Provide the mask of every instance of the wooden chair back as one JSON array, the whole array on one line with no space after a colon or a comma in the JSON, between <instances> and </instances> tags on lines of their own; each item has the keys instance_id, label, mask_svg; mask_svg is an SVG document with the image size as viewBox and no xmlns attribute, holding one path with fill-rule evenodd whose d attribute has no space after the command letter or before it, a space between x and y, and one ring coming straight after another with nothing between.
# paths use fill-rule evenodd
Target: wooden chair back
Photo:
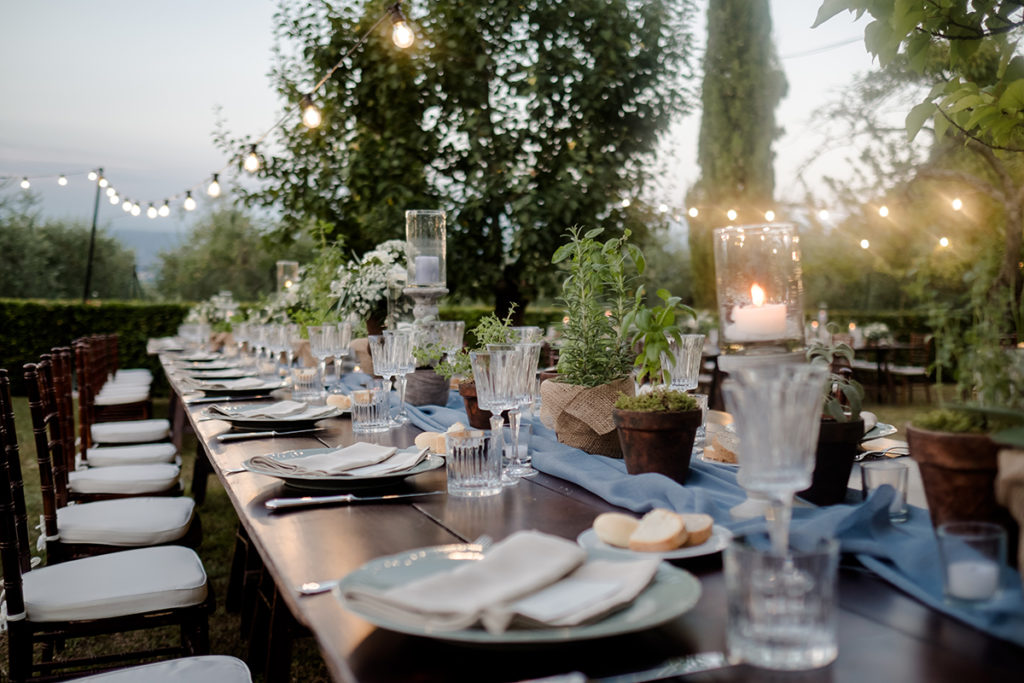
<instances>
[{"instance_id":1,"label":"wooden chair back","mask_svg":"<svg viewBox=\"0 0 1024 683\"><path fill-rule=\"evenodd\" d=\"M84 459L87 454L87 450L91 445L91 427L94 421L94 401L95 393L98 389L95 385L95 369L92 361L90 348L87 339L81 338L73 342L76 374L79 398L78 414L79 424L79 452Z\"/></svg>"},{"instance_id":2,"label":"wooden chair back","mask_svg":"<svg viewBox=\"0 0 1024 683\"><path fill-rule=\"evenodd\" d=\"M927 368L931 361L931 335L927 335L922 333L911 333L909 340L909 348L907 351L908 364L912 366Z\"/></svg>"},{"instance_id":3,"label":"wooden chair back","mask_svg":"<svg viewBox=\"0 0 1024 683\"><path fill-rule=\"evenodd\" d=\"M61 460L54 463L54 468L61 467L65 473L73 469L75 450L75 416L73 396L73 353L71 347L56 347L51 350L50 356L52 385L54 390L55 405L60 418L62 439Z\"/></svg>"},{"instance_id":4,"label":"wooden chair back","mask_svg":"<svg viewBox=\"0 0 1024 683\"><path fill-rule=\"evenodd\" d=\"M14 425L13 405L11 401L9 375L5 369L0 369L0 519L0 562L2 566L5 595L9 620L19 615L24 616L24 599L21 576L30 569L31 557L18 443Z\"/></svg>"},{"instance_id":5,"label":"wooden chair back","mask_svg":"<svg viewBox=\"0 0 1024 683\"><path fill-rule=\"evenodd\" d=\"M57 510L68 503L66 471L61 471L59 477L55 472L54 463L63 461L60 453L63 447L60 416L55 405L50 359L45 357L37 364L25 364L24 369L39 472L43 507L43 535L47 540L48 560L51 564L66 558L52 556L55 549L60 555L59 543L49 542L58 540Z\"/></svg>"}]
</instances>

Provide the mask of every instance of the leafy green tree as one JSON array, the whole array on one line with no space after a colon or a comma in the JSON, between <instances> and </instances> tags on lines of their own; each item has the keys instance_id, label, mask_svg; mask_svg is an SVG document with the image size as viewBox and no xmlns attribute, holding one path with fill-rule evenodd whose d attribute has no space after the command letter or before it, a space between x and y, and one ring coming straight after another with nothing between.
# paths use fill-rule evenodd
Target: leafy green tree
<instances>
[{"instance_id":1,"label":"leafy green tree","mask_svg":"<svg viewBox=\"0 0 1024 683\"><path fill-rule=\"evenodd\" d=\"M772 41L769 0L717 0L708 3L707 20L708 34L702 90L703 108L699 138L698 159L702 174L688 194L687 203L701 207L701 214L690 222L690 245L696 306L706 308L714 305L714 270L711 231L728 223L762 222L764 211L771 206L774 189L774 155L770 145L781 133L775 122L775 110L788 87ZM726 219L726 212L734 208L738 214L735 220Z\"/></svg>"},{"instance_id":2,"label":"leafy green tree","mask_svg":"<svg viewBox=\"0 0 1024 683\"><path fill-rule=\"evenodd\" d=\"M219 206L194 224L184 242L176 250L160 252L156 282L158 291L166 298L196 301L204 300L222 290L230 290L236 299L242 301L253 301L276 287L275 262L280 259L311 260L314 250L308 238L297 243L287 244L265 237L271 228L262 225L242 210L231 206Z\"/></svg>"},{"instance_id":3,"label":"leafy green tree","mask_svg":"<svg viewBox=\"0 0 1024 683\"><path fill-rule=\"evenodd\" d=\"M43 219L38 210L38 198L28 191L0 201L0 254L4 255L4 266L0 271L0 297L21 298L75 299L82 298L89 248L91 226L79 221L69 222ZM96 237L90 297L94 292L97 298L135 298L139 293L134 271L135 253L126 248L103 228L98 228Z\"/></svg>"},{"instance_id":4,"label":"leafy green tree","mask_svg":"<svg viewBox=\"0 0 1024 683\"><path fill-rule=\"evenodd\" d=\"M618 234L627 227L640 236L644 228L636 208L622 207L622 198L638 194L647 178L645 163L672 117L686 110L693 0L527 0L432 0L410 8L418 42L405 52L391 45L385 27L373 32L328 80L319 100L325 124L310 132L298 125L283 129L283 151L265 160L265 188L247 194L249 203L282 208L286 219L312 217L330 223L350 248L359 253L386 239L404 237L404 210L441 207L449 211L448 287L468 297L496 296L498 310L534 299L552 280L551 256L567 227L580 224ZM294 58L283 56L273 75L285 100L293 106L320 75L329 71L381 15L384 3L350 0L334 3L280 3L278 39L298 46ZM226 149L243 150L247 141L221 137Z\"/></svg>"}]
</instances>

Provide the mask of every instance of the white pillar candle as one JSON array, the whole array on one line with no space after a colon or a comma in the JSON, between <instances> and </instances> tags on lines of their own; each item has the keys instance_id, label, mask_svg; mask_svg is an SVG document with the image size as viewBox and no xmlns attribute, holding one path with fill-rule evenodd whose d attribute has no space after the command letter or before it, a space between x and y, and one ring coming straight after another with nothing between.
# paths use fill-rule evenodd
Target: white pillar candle
<instances>
[{"instance_id":1,"label":"white pillar candle","mask_svg":"<svg viewBox=\"0 0 1024 683\"><path fill-rule=\"evenodd\" d=\"M438 256L428 255L417 255L415 258L415 284L420 285L439 283L440 278L440 260Z\"/></svg>"},{"instance_id":2,"label":"white pillar candle","mask_svg":"<svg viewBox=\"0 0 1024 683\"><path fill-rule=\"evenodd\" d=\"M755 283L751 288L752 305L744 306L734 306L732 310L732 323L726 326L729 338L736 341L753 341L779 339L785 336L787 310L785 304L764 304L765 296L763 289Z\"/></svg>"},{"instance_id":3,"label":"white pillar candle","mask_svg":"<svg viewBox=\"0 0 1024 683\"><path fill-rule=\"evenodd\" d=\"M947 568L948 590L950 596L965 600L983 600L991 598L995 593L998 586L999 567L993 562L982 560L959 560L949 564Z\"/></svg>"}]
</instances>

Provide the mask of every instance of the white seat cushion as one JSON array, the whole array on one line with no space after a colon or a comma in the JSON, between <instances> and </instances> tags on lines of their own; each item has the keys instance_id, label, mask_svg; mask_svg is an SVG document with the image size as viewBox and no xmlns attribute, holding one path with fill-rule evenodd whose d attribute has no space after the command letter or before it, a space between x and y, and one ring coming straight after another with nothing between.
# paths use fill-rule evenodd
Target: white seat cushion
<instances>
[{"instance_id":1,"label":"white seat cushion","mask_svg":"<svg viewBox=\"0 0 1024 683\"><path fill-rule=\"evenodd\" d=\"M101 392L94 397L94 405L101 406L105 406L122 405L141 402L145 401L149 399L149 392L147 387L139 390L125 391L119 391L107 393Z\"/></svg>"},{"instance_id":2,"label":"white seat cushion","mask_svg":"<svg viewBox=\"0 0 1024 683\"><path fill-rule=\"evenodd\" d=\"M86 454L88 465L92 467L103 467L124 465L143 464L171 463L177 455L177 450L173 443L167 442L159 442L124 446L113 446L89 448Z\"/></svg>"},{"instance_id":3,"label":"white seat cushion","mask_svg":"<svg viewBox=\"0 0 1024 683\"><path fill-rule=\"evenodd\" d=\"M114 443L146 443L166 439L170 432L170 422L165 419L149 419L147 420L134 420L100 423L92 424L91 429L92 441L97 444Z\"/></svg>"},{"instance_id":4,"label":"white seat cushion","mask_svg":"<svg viewBox=\"0 0 1024 683\"><path fill-rule=\"evenodd\" d=\"M138 497L71 505L57 510L57 524L61 540L66 543L91 543L104 545L129 547L164 544L180 539L188 529L194 515L195 501L190 497Z\"/></svg>"},{"instance_id":5,"label":"white seat cushion","mask_svg":"<svg viewBox=\"0 0 1024 683\"><path fill-rule=\"evenodd\" d=\"M119 382L141 382L150 383L153 379L153 374L148 368L128 368L117 370L112 381Z\"/></svg>"},{"instance_id":6,"label":"white seat cushion","mask_svg":"<svg viewBox=\"0 0 1024 683\"><path fill-rule=\"evenodd\" d=\"M29 571L23 578L27 620L38 622L66 621L105 618L201 604L207 596L207 578L202 562L193 550L178 546L162 546L123 551L66 562Z\"/></svg>"},{"instance_id":7,"label":"white seat cushion","mask_svg":"<svg viewBox=\"0 0 1024 683\"><path fill-rule=\"evenodd\" d=\"M177 484L180 468L174 464L151 464L147 465L131 465L91 468L69 472L69 487L72 492L83 494L141 494L162 492Z\"/></svg>"},{"instance_id":8,"label":"white seat cushion","mask_svg":"<svg viewBox=\"0 0 1024 683\"><path fill-rule=\"evenodd\" d=\"M77 679L81 682L108 683L137 683L141 681L148 683L251 683L251 676L246 664L237 658L220 655L209 655L183 658L142 665Z\"/></svg>"}]
</instances>

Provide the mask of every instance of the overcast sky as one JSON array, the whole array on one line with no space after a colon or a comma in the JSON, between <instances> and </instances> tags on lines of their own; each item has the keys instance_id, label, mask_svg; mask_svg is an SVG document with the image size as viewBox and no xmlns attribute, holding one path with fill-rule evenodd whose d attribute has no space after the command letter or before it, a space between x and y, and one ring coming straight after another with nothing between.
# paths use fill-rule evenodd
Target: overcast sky
<instances>
[{"instance_id":1,"label":"overcast sky","mask_svg":"<svg viewBox=\"0 0 1024 683\"><path fill-rule=\"evenodd\" d=\"M267 76L270 69L274 2L267 0L179 0L173 4L124 0L48 0L42 1L0 0L0 175L35 175L82 172L101 165L119 191L137 200L158 202L199 182L226 163L211 141L219 107L231 133L255 135L264 131L279 117L280 105ZM777 115L787 134L777 144L777 193L782 200L802 198L802 191L793 184L793 173L821 143L820 130L810 113L842 89L854 74L872 66L861 39L863 30L844 15L815 30L809 29L821 0L772 0L776 44L788 76L789 92ZM83 176L70 176L68 188L57 188L54 178L33 182L48 215L86 219L91 216L93 190ZM683 189L697 178L696 147L699 112L677 125L666 166L672 179L665 187ZM101 223L118 229L184 230L180 210L167 219L132 218L106 203L101 210ZM838 155L819 170L842 175ZM681 197L664 197L664 202L681 203Z\"/></svg>"}]
</instances>

